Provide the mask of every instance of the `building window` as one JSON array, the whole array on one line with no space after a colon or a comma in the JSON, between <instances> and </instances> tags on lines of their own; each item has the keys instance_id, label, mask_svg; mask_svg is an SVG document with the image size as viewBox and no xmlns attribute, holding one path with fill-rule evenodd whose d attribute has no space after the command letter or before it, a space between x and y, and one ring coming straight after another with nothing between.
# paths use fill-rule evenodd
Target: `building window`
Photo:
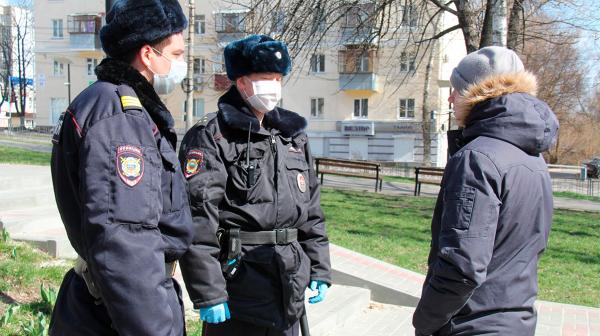
<instances>
[{"instance_id":1,"label":"building window","mask_svg":"<svg viewBox=\"0 0 600 336\"><path fill-rule=\"evenodd\" d=\"M321 73L325 72L325 55L323 54L313 54L311 58L311 72L317 73Z\"/></svg>"},{"instance_id":2,"label":"building window","mask_svg":"<svg viewBox=\"0 0 600 336\"><path fill-rule=\"evenodd\" d=\"M195 118L199 118L204 116L204 107L205 103L203 98L195 98L193 102L193 115Z\"/></svg>"},{"instance_id":3,"label":"building window","mask_svg":"<svg viewBox=\"0 0 600 336\"><path fill-rule=\"evenodd\" d=\"M242 13L216 13L216 33L243 33L245 30L245 20L246 12Z\"/></svg>"},{"instance_id":4,"label":"building window","mask_svg":"<svg viewBox=\"0 0 600 336\"><path fill-rule=\"evenodd\" d=\"M57 39L61 39L64 37L63 32L63 20L61 19L54 19L52 20L53 34L53 38Z\"/></svg>"},{"instance_id":5,"label":"building window","mask_svg":"<svg viewBox=\"0 0 600 336\"><path fill-rule=\"evenodd\" d=\"M194 24L195 24L194 28L195 34L199 35L206 34L206 22L205 15L196 15L195 18Z\"/></svg>"},{"instance_id":6,"label":"building window","mask_svg":"<svg viewBox=\"0 0 600 336\"><path fill-rule=\"evenodd\" d=\"M223 57L223 55L221 52L213 57L212 64L213 62L213 73L218 74L220 74L225 73Z\"/></svg>"},{"instance_id":7,"label":"building window","mask_svg":"<svg viewBox=\"0 0 600 336\"><path fill-rule=\"evenodd\" d=\"M416 67L415 65L416 63L416 58L414 54L412 53L403 52L401 53L400 62L400 70L403 72L415 71Z\"/></svg>"},{"instance_id":8,"label":"building window","mask_svg":"<svg viewBox=\"0 0 600 336\"><path fill-rule=\"evenodd\" d=\"M312 21L312 28L313 32L324 32L327 28L327 23L325 9L320 6L319 6L313 11L314 15Z\"/></svg>"},{"instance_id":9,"label":"building window","mask_svg":"<svg viewBox=\"0 0 600 336\"><path fill-rule=\"evenodd\" d=\"M98 33L100 29L102 24L102 20L100 16L96 15L68 15L68 29L69 33L74 34L94 34Z\"/></svg>"},{"instance_id":10,"label":"building window","mask_svg":"<svg viewBox=\"0 0 600 336\"><path fill-rule=\"evenodd\" d=\"M359 48L355 49L351 49L341 50L339 53L339 61L338 61L340 73L371 73L375 71L375 60L376 52L372 50L368 50L366 51Z\"/></svg>"},{"instance_id":11,"label":"building window","mask_svg":"<svg viewBox=\"0 0 600 336\"><path fill-rule=\"evenodd\" d=\"M61 114L66 110L68 106L68 102L66 98L51 98L50 101L50 110L51 122L54 126L58 121L59 119Z\"/></svg>"},{"instance_id":12,"label":"building window","mask_svg":"<svg viewBox=\"0 0 600 336\"><path fill-rule=\"evenodd\" d=\"M94 71L98 64L98 60L97 59L87 58L87 75L89 76L93 76L95 75L95 71Z\"/></svg>"},{"instance_id":13,"label":"building window","mask_svg":"<svg viewBox=\"0 0 600 336\"><path fill-rule=\"evenodd\" d=\"M64 63L62 63L56 60L54 60L53 65L53 75L57 77L65 76L64 75Z\"/></svg>"},{"instance_id":14,"label":"building window","mask_svg":"<svg viewBox=\"0 0 600 336\"><path fill-rule=\"evenodd\" d=\"M354 118L368 118L368 99L355 99L354 102Z\"/></svg>"},{"instance_id":15,"label":"building window","mask_svg":"<svg viewBox=\"0 0 600 336\"><path fill-rule=\"evenodd\" d=\"M319 118L323 117L324 111L324 98L311 98L311 117L314 118Z\"/></svg>"},{"instance_id":16,"label":"building window","mask_svg":"<svg viewBox=\"0 0 600 336\"><path fill-rule=\"evenodd\" d=\"M206 60L203 58L194 58L193 68L193 72L194 76L198 76L206 73Z\"/></svg>"},{"instance_id":17,"label":"building window","mask_svg":"<svg viewBox=\"0 0 600 336\"><path fill-rule=\"evenodd\" d=\"M417 26L418 20L418 13L413 5L405 5L407 6L402 6L402 15L401 26L409 27L413 28Z\"/></svg>"},{"instance_id":18,"label":"building window","mask_svg":"<svg viewBox=\"0 0 600 336\"><path fill-rule=\"evenodd\" d=\"M271 32L276 34L280 34L284 32L283 31L285 27L285 13L283 10L279 9L273 14L273 18L271 24Z\"/></svg>"},{"instance_id":19,"label":"building window","mask_svg":"<svg viewBox=\"0 0 600 336\"><path fill-rule=\"evenodd\" d=\"M400 99L399 103L398 116L399 119L410 118L412 118L411 119L415 117L415 100L413 99Z\"/></svg>"}]
</instances>

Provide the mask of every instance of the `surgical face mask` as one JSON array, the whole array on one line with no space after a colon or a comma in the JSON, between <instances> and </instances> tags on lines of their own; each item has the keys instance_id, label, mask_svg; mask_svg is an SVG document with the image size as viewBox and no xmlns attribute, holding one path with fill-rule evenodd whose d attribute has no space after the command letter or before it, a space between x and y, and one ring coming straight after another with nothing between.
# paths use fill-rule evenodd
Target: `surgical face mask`
<instances>
[{"instance_id":1,"label":"surgical face mask","mask_svg":"<svg viewBox=\"0 0 600 336\"><path fill-rule=\"evenodd\" d=\"M247 101L253 108L262 113L266 113L272 111L277 105L281 99L282 94L281 93L282 89L281 82L273 80L263 80L261 81L252 81L252 84L254 95L246 98Z\"/></svg>"},{"instance_id":2,"label":"surgical face mask","mask_svg":"<svg viewBox=\"0 0 600 336\"><path fill-rule=\"evenodd\" d=\"M154 73L153 78L153 86L157 94L162 95L170 94L175 89L176 85L180 84L187 75L187 63L183 61L173 60L170 59L157 50L152 48L155 52L169 61L171 65L170 70L168 74L158 74L153 70L149 66L148 68Z\"/></svg>"}]
</instances>

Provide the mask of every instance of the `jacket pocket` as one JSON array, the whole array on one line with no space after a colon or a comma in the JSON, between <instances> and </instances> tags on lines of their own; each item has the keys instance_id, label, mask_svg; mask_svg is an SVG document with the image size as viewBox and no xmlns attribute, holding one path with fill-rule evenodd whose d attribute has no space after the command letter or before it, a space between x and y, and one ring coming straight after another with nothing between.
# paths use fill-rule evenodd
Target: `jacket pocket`
<instances>
[{"instance_id":1,"label":"jacket pocket","mask_svg":"<svg viewBox=\"0 0 600 336\"><path fill-rule=\"evenodd\" d=\"M444 206L442 216L442 221L446 227L461 230L468 230L470 226L475 200L476 190L472 187L463 187L459 190L446 190L444 193Z\"/></svg>"},{"instance_id":2,"label":"jacket pocket","mask_svg":"<svg viewBox=\"0 0 600 336\"><path fill-rule=\"evenodd\" d=\"M250 167L248 163L245 152L238 156L229 169L228 190L228 194L238 205L268 203L273 202L273 187L272 182L265 175L264 169L265 161L264 150L257 148L252 148L249 158Z\"/></svg>"},{"instance_id":3,"label":"jacket pocket","mask_svg":"<svg viewBox=\"0 0 600 336\"><path fill-rule=\"evenodd\" d=\"M169 144L163 139L160 140L160 153L162 160L162 164L163 168L161 172L161 187L163 206L163 212L168 213L180 211L184 205L184 202L187 203L187 198L184 194L185 190L184 178L180 170L179 162L175 152L171 149Z\"/></svg>"},{"instance_id":4,"label":"jacket pocket","mask_svg":"<svg viewBox=\"0 0 600 336\"><path fill-rule=\"evenodd\" d=\"M108 171L110 184L108 199L108 223L140 224L146 226L157 227L159 215L162 208L159 202L159 171L158 154L155 148L122 144L113 144L110 153L110 160L114 160L113 169Z\"/></svg>"},{"instance_id":5,"label":"jacket pocket","mask_svg":"<svg viewBox=\"0 0 600 336\"><path fill-rule=\"evenodd\" d=\"M288 156L286 159L286 173L291 193L293 194L296 201L300 203L308 202L310 199L309 176L309 168L303 156L298 157Z\"/></svg>"}]
</instances>

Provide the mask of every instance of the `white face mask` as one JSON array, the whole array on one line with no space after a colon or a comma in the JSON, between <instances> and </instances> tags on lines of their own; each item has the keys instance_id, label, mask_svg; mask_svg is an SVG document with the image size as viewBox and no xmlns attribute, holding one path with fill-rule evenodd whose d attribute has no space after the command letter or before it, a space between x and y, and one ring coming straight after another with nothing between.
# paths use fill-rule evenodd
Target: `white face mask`
<instances>
[{"instance_id":1,"label":"white face mask","mask_svg":"<svg viewBox=\"0 0 600 336\"><path fill-rule=\"evenodd\" d=\"M253 108L262 113L266 113L274 110L277 105L281 99L282 94L281 93L282 89L281 82L273 80L262 80L260 81L252 81L252 84L254 95L246 98L247 101Z\"/></svg>"},{"instance_id":2,"label":"white face mask","mask_svg":"<svg viewBox=\"0 0 600 336\"><path fill-rule=\"evenodd\" d=\"M158 74L148 66L149 69L154 73L153 78L153 86L157 94L162 95L170 94L175 89L176 85L180 84L187 75L187 63L183 61L173 60L170 59L157 50L153 48L153 50L161 56L168 60L171 64L170 70L168 74Z\"/></svg>"}]
</instances>

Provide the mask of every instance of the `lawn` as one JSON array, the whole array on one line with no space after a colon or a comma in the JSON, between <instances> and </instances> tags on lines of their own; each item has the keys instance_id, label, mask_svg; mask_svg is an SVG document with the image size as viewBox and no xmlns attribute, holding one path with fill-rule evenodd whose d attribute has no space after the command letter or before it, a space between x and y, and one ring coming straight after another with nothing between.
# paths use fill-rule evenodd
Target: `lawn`
<instances>
[{"instance_id":1,"label":"lawn","mask_svg":"<svg viewBox=\"0 0 600 336\"><path fill-rule=\"evenodd\" d=\"M50 160L51 154L49 153L37 152L23 149L15 148L4 146L0 146L0 163L22 164L37 165L50 165Z\"/></svg>"},{"instance_id":2,"label":"lawn","mask_svg":"<svg viewBox=\"0 0 600 336\"><path fill-rule=\"evenodd\" d=\"M55 302L58 289L65 273L71 267L72 261L56 260L24 243L15 242L10 239L4 230L0 238L0 336L45 336L50 322L50 315ZM187 321L188 336L201 336L201 324L197 321Z\"/></svg>"},{"instance_id":3,"label":"lawn","mask_svg":"<svg viewBox=\"0 0 600 336\"><path fill-rule=\"evenodd\" d=\"M420 273L426 273L430 239L430 226L435 199L406 196L389 196L378 194L336 190L324 188L322 192L322 205L327 218L328 230L332 242L339 245ZM600 307L600 284L598 277L600 270L600 214L560 210L556 211L548 249L541 259L539 269L539 299L566 303Z\"/></svg>"},{"instance_id":4,"label":"lawn","mask_svg":"<svg viewBox=\"0 0 600 336\"><path fill-rule=\"evenodd\" d=\"M557 197L569 198L573 199L586 200L591 201L600 202L600 197L598 196L590 196L577 193L573 192L554 192L554 196Z\"/></svg>"}]
</instances>

